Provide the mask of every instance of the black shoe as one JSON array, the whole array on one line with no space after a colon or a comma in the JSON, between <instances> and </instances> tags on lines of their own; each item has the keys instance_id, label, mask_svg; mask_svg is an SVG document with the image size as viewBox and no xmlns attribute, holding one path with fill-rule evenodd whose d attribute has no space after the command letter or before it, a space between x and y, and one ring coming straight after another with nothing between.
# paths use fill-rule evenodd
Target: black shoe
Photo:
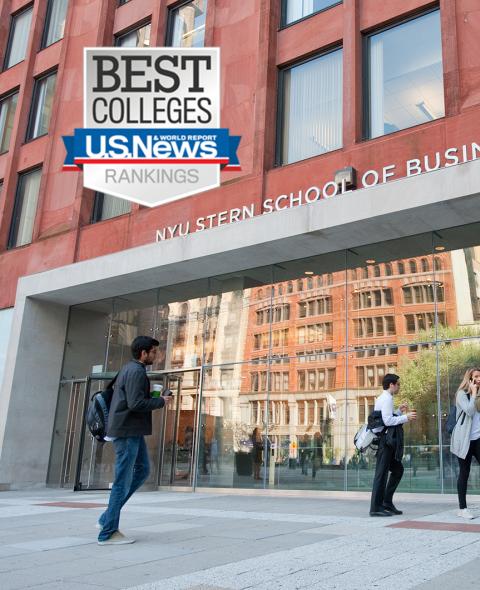
<instances>
[{"instance_id":1,"label":"black shoe","mask_svg":"<svg viewBox=\"0 0 480 590\"><path fill-rule=\"evenodd\" d=\"M370 511L370 516L373 517L388 517L392 516L392 513L382 508L376 511Z\"/></svg>"},{"instance_id":2,"label":"black shoe","mask_svg":"<svg viewBox=\"0 0 480 590\"><path fill-rule=\"evenodd\" d=\"M392 504L384 504L383 507L383 509L395 515L402 515L403 513L403 511L399 510Z\"/></svg>"}]
</instances>

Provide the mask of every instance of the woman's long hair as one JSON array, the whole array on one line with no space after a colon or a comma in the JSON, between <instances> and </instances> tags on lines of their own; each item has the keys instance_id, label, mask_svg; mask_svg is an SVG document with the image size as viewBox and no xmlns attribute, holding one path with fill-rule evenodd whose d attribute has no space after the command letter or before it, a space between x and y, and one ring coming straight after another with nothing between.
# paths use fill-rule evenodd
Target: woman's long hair
<instances>
[{"instance_id":1,"label":"woman's long hair","mask_svg":"<svg viewBox=\"0 0 480 590\"><path fill-rule=\"evenodd\" d=\"M470 381L474 372L480 372L480 368L474 367L467 369L467 370L460 385L459 384L459 389L464 390L462 391L468 392L469 388Z\"/></svg>"}]
</instances>

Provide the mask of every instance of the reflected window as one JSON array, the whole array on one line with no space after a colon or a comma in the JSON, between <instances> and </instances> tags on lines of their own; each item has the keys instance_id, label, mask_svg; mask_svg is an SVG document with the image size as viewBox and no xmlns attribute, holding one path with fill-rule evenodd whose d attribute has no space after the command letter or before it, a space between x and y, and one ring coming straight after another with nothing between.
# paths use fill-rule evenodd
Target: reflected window
<instances>
[{"instance_id":1,"label":"reflected window","mask_svg":"<svg viewBox=\"0 0 480 590\"><path fill-rule=\"evenodd\" d=\"M442 269L442 263L440 258L436 256L434 258L434 267L435 271L443 270Z\"/></svg>"},{"instance_id":2,"label":"reflected window","mask_svg":"<svg viewBox=\"0 0 480 590\"><path fill-rule=\"evenodd\" d=\"M380 267L379 265L375 265L374 268L374 277L380 277L381 275Z\"/></svg>"},{"instance_id":3,"label":"reflected window","mask_svg":"<svg viewBox=\"0 0 480 590\"><path fill-rule=\"evenodd\" d=\"M25 59L26 52L29 38L29 34L32 14L32 7L30 6L25 10L12 16L11 20L4 65L4 70L14 66Z\"/></svg>"},{"instance_id":4,"label":"reflected window","mask_svg":"<svg viewBox=\"0 0 480 590\"><path fill-rule=\"evenodd\" d=\"M443 117L445 113L444 104L442 50L439 9L429 13L379 33L367 36L368 50L368 96L367 100L369 117L366 134L370 139Z\"/></svg>"},{"instance_id":5,"label":"reflected window","mask_svg":"<svg viewBox=\"0 0 480 590\"><path fill-rule=\"evenodd\" d=\"M8 151L10 142L16 108L18 97L18 92L9 95L0 100L0 154Z\"/></svg>"},{"instance_id":6,"label":"reflected window","mask_svg":"<svg viewBox=\"0 0 480 590\"><path fill-rule=\"evenodd\" d=\"M390 335L395 335L395 323L394 316L380 316L375 318L369 317L354 319L355 332L356 338Z\"/></svg>"},{"instance_id":7,"label":"reflected window","mask_svg":"<svg viewBox=\"0 0 480 590\"><path fill-rule=\"evenodd\" d=\"M293 293L293 284L290 280L287 284L287 294L289 294Z\"/></svg>"},{"instance_id":8,"label":"reflected window","mask_svg":"<svg viewBox=\"0 0 480 590\"><path fill-rule=\"evenodd\" d=\"M150 39L151 27L150 23L146 25L119 36L115 37L115 45L121 47L150 47Z\"/></svg>"},{"instance_id":9,"label":"reflected window","mask_svg":"<svg viewBox=\"0 0 480 590\"><path fill-rule=\"evenodd\" d=\"M414 273L413 274L417 273L417 265L415 260L410 260L409 263L410 269L410 273Z\"/></svg>"},{"instance_id":10,"label":"reflected window","mask_svg":"<svg viewBox=\"0 0 480 590\"><path fill-rule=\"evenodd\" d=\"M284 26L311 15L324 10L341 3L342 0L282 0L283 4L282 6L283 14L282 22Z\"/></svg>"},{"instance_id":11,"label":"reflected window","mask_svg":"<svg viewBox=\"0 0 480 590\"><path fill-rule=\"evenodd\" d=\"M205 41L205 30L207 7L208 3L207 0L195 0L186 2L177 8L171 10L169 14L169 33L167 43L168 46L177 47L204 47Z\"/></svg>"},{"instance_id":12,"label":"reflected window","mask_svg":"<svg viewBox=\"0 0 480 590\"><path fill-rule=\"evenodd\" d=\"M64 34L64 29L69 0L49 0L47 10L47 16L42 41L42 48L44 48L63 38Z\"/></svg>"},{"instance_id":13,"label":"reflected window","mask_svg":"<svg viewBox=\"0 0 480 590\"><path fill-rule=\"evenodd\" d=\"M284 165L328 152L340 148L342 143L342 50L337 50L284 70L281 87L283 110L281 135L280 164Z\"/></svg>"},{"instance_id":14,"label":"reflected window","mask_svg":"<svg viewBox=\"0 0 480 590\"><path fill-rule=\"evenodd\" d=\"M392 276L393 272L391 263L386 263L385 266L385 272L386 276Z\"/></svg>"},{"instance_id":15,"label":"reflected window","mask_svg":"<svg viewBox=\"0 0 480 590\"><path fill-rule=\"evenodd\" d=\"M398 270L398 274L401 275L405 274L405 266L403 262L399 261L397 264Z\"/></svg>"},{"instance_id":16,"label":"reflected window","mask_svg":"<svg viewBox=\"0 0 480 590\"><path fill-rule=\"evenodd\" d=\"M365 309L373 307L378 307L389 306L393 304L392 289L388 288L383 289L377 289L361 291L353 294L353 303L354 309Z\"/></svg>"},{"instance_id":17,"label":"reflected window","mask_svg":"<svg viewBox=\"0 0 480 590\"><path fill-rule=\"evenodd\" d=\"M427 259L426 258L422 258L421 261L422 272L429 272L429 264Z\"/></svg>"},{"instance_id":18,"label":"reflected window","mask_svg":"<svg viewBox=\"0 0 480 590\"><path fill-rule=\"evenodd\" d=\"M38 79L35 82L26 139L31 140L44 135L48 133L52 110L54 95L56 80L56 72Z\"/></svg>"},{"instance_id":19,"label":"reflected window","mask_svg":"<svg viewBox=\"0 0 480 590\"><path fill-rule=\"evenodd\" d=\"M97 223L97 222L109 219L129 213L131 210L131 201L123 199L104 193L97 192L95 195L95 199L94 204L91 223Z\"/></svg>"},{"instance_id":20,"label":"reflected window","mask_svg":"<svg viewBox=\"0 0 480 590\"><path fill-rule=\"evenodd\" d=\"M303 291L303 282L300 278L297 282L297 291Z\"/></svg>"}]
</instances>

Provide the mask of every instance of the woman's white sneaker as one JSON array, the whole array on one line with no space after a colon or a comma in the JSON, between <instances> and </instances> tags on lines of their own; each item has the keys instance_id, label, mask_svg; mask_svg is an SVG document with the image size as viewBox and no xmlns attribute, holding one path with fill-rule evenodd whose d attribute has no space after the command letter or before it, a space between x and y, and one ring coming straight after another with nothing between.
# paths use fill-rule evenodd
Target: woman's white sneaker
<instances>
[{"instance_id":1,"label":"woman's white sneaker","mask_svg":"<svg viewBox=\"0 0 480 590\"><path fill-rule=\"evenodd\" d=\"M465 509L460 509L457 514L459 517L470 520L475 518L472 512L469 511L468 508L463 508Z\"/></svg>"}]
</instances>

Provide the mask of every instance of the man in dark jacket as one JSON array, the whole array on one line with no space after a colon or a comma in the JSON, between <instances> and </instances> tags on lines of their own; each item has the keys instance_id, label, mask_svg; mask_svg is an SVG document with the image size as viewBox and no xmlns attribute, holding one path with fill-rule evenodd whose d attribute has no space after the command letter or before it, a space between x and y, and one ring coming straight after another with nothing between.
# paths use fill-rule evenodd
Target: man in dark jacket
<instances>
[{"instance_id":1,"label":"man in dark jacket","mask_svg":"<svg viewBox=\"0 0 480 590\"><path fill-rule=\"evenodd\" d=\"M98 545L126 544L134 542L119 531L120 512L123 506L131 496L147 479L150 471L149 458L144 436L152 434L152 411L164 407L171 397L152 398L150 392L150 383L146 373L146 365L152 365L160 342L148 336L139 336L133 340L131 347L133 359L122 368L118 375L110 408L107 432L107 439L113 442L115 453L115 478L111 491L108 507L97 522L101 529L98 539Z\"/></svg>"}]
</instances>

